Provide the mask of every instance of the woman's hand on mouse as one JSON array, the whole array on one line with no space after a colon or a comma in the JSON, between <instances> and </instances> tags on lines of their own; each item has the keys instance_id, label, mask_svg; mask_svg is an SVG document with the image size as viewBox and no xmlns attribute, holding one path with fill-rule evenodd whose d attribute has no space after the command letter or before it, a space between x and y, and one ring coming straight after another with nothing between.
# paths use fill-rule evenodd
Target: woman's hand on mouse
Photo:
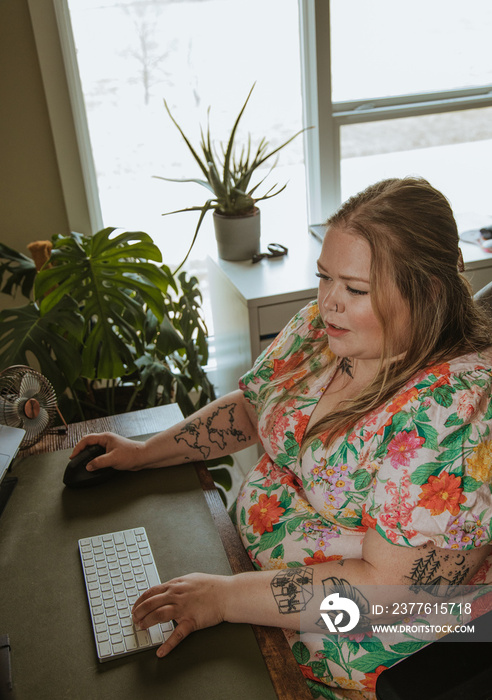
<instances>
[{"instance_id":1,"label":"woman's hand on mouse","mask_svg":"<svg viewBox=\"0 0 492 700\"><path fill-rule=\"evenodd\" d=\"M111 467L118 470L137 471L145 467L142 454L145 444L141 442L133 440L108 432L87 435L78 442L70 456L71 459L84 449L90 445L97 444L105 448L106 453L95 458L88 463L87 468L90 472L107 467Z\"/></svg>"},{"instance_id":2,"label":"woman's hand on mouse","mask_svg":"<svg viewBox=\"0 0 492 700\"><path fill-rule=\"evenodd\" d=\"M136 629L147 629L159 623L174 620L177 624L172 634L157 650L157 655L161 657L165 656L193 631L216 625L224 621L224 602L232 577L199 573L192 573L169 581L149 589L135 602L132 613L133 619Z\"/></svg>"}]
</instances>

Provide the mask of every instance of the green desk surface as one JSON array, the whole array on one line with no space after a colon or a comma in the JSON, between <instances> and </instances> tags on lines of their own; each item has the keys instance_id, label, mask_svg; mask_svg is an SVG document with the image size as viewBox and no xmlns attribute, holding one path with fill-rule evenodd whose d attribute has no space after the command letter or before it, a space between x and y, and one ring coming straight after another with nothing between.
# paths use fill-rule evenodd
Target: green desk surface
<instances>
[{"instance_id":1,"label":"green desk surface","mask_svg":"<svg viewBox=\"0 0 492 700\"><path fill-rule=\"evenodd\" d=\"M62 479L71 449L28 457L15 463L13 469L18 483L0 519L0 634L10 634L13 681L16 700L106 699L117 698L184 700L212 698L216 700L265 699L276 698L264 661L250 626L225 623L193 634L185 640L165 659L158 660L153 649L101 665L97 659L78 550L78 539L137 526L146 527L162 581L192 571L229 574L229 565L194 469L191 465L124 474L107 484L76 491L65 488Z\"/></svg>"}]
</instances>

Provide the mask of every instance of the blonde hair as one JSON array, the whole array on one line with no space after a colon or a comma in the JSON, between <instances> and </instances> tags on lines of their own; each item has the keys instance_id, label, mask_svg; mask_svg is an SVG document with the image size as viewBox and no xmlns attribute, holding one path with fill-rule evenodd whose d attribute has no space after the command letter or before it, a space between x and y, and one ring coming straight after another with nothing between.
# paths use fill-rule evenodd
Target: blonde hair
<instances>
[{"instance_id":1,"label":"blonde hair","mask_svg":"<svg viewBox=\"0 0 492 700\"><path fill-rule=\"evenodd\" d=\"M341 228L361 237L369 244L371 252L370 286L373 309L382 327L383 349L379 371L372 383L353 399L345 401L338 410L318 421L305 436L304 450L307 443L322 434L326 446L336 437L361 422L368 413L389 400L419 371L427 367L446 362L465 353L483 350L492 343L492 327L486 315L473 300L470 286L459 270L462 266L457 226L449 203L445 197L422 178L404 178L381 181L349 199L327 222L327 228ZM394 345L394 315L387 291L388 281L395 285L409 308L411 321L408 331L408 345L404 353L394 360L398 350Z\"/></svg>"}]
</instances>

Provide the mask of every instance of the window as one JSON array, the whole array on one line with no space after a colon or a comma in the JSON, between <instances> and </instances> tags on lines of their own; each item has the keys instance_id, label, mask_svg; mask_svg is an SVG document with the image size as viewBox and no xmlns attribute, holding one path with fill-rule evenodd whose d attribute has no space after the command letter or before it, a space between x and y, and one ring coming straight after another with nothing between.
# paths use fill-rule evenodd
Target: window
<instances>
[{"instance_id":1,"label":"window","mask_svg":"<svg viewBox=\"0 0 492 700\"><path fill-rule=\"evenodd\" d=\"M200 137L199 125L206 126L208 106L212 133L221 141L226 138L252 85L256 84L238 133L238 143L250 132L254 143L265 137L273 148L302 128L302 115L298 7L296 0L250 0L246 3L227 0L56 0L59 10L72 32L96 175L103 222L105 226L119 226L148 231L166 253L167 261L180 262L190 242L198 219L196 212L163 217L162 213L204 203L208 193L198 185L169 183L153 177L186 178L200 177L200 172L164 108L164 98L178 122L194 144L198 145ZM302 136L279 154L278 166L269 178L271 185L288 183L287 189L277 197L262 203L263 226L294 197L305 212L305 180ZM207 250L205 236L199 236L194 257L205 257Z\"/></svg>"},{"instance_id":2,"label":"window","mask_svg":"<svg viewBox=\"0 0 492 700\"><path fill-rule=\"evenodd\" d=\"M163 95L192 139L198 139L197 123L205 120L206 107L212 105L211 122L215 129L229 128L252 83L258 81L243 123L244 130L269 137L273 143L304 125L316 127L305 134L305 161L300 138L281 154L274 181L289 182L286 192L262 206L263 221L275 227L278 212L306 208L305 168L310 223L322 221L344 198L383 176L421 174L448 195L456 212L490 212L492 138L489 117L492 104L492 54L489 48L492 25L491 0L415 0L411 4L381 0L155 0L28 0L52 116L61 104L49 87L60 72L52 56L53 36L42 37L54 6L65 47L65 61L70 70L76 116L85 100L89 130L79 125L79 149L86 175L87 200L93 203L93 222L148 229L169 251L172 242L177 259L194 229L193 213L162 218L161 213L201 200L203 192L186 185L174 185L153 179L152 175L190 176L193 163L163 110ZM67 151L57 119L51 118L60 163ZM91 162L87 133L92 143L97 179L90 182ZM74 168L61 164L63 183L68 182ZM78 96L75 86L80 71L83 90ZM96 211L99 194L102 216ZM70 19L76 40L70 37ZM67 198L69 217L73 206Z\"/></svg>"},{"instance_id":3,"label":"window","mask_svg":"<svg viewBox=\"0 0 492 700\"><path fill-rule=\"evenodd\" d=\"M320 126L317 134L309 134L308 147L311 222L322 220L347 197L383 177L419 175L427 178L449 197L458 220L468 212L490 213L492 138L491 112L492 100L492 57L486 46L492 29L492 8L488 0L431 0L416 0L409 4L383 0L301 0L307 120Z\"/></svg>"}]
</instances>

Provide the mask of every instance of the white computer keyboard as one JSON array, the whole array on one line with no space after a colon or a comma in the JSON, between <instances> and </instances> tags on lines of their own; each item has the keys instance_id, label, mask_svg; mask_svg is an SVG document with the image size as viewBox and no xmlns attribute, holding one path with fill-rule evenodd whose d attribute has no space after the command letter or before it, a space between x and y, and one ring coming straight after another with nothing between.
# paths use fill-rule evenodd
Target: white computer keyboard
<instances>
[{"instance_id":1,"label":"white computer keyboard","mask_svg":"<svg viewBox=\"0 0 492 700\"><path fill-rule=\"evenodd\" d=\"M132 620L131 611L134 603L145 590L160 583L159 577L145 529L141 528L131 529L79 540L79 548L84 575L98 657L101 663L159 645L169 637L173 629L172 622L156 625L148 630L142 631L135 630Z\"/></svg>"}]
</instances>

